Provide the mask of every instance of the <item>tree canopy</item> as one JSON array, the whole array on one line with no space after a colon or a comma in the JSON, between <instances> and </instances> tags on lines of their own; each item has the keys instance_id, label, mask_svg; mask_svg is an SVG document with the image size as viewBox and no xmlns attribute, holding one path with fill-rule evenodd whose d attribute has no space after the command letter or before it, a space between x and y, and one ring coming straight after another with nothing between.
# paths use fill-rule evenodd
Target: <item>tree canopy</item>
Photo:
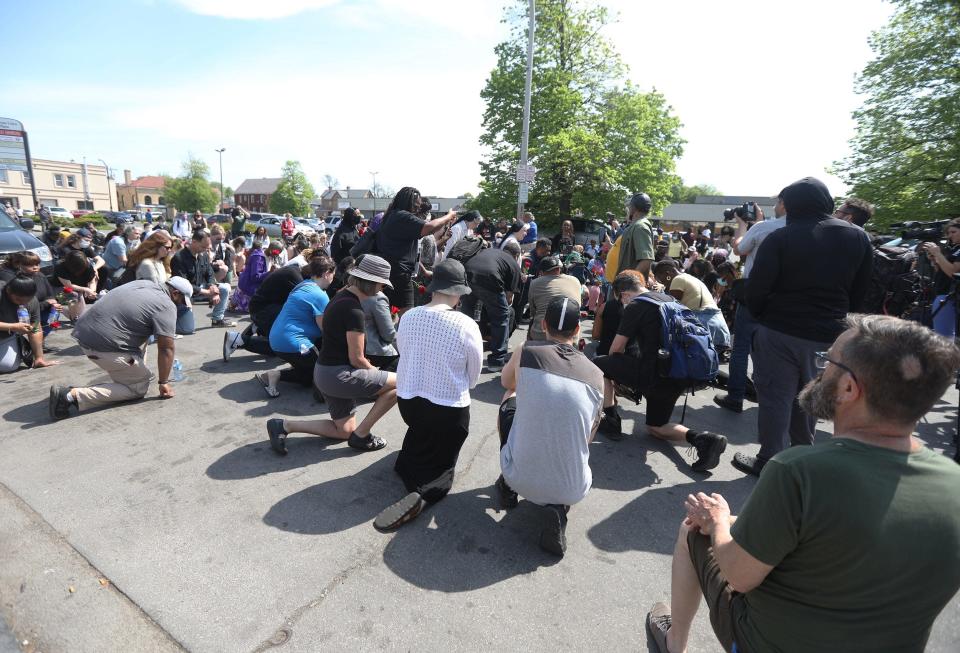
<instances>
[{"instance_id":1,"label":"tree canopy","mask_svg":"<svg viewBox=\"0 0 960 653\"><path fill-rule=\"evenodd\" d=\"M960 4L954 0L893 0L897 8L888 25L873 34L869 42L876 56L865 68L857 81L857 90L865 96L865 102L854 114L858 129L851 143L853 152L847 160L837 163L837 173L852 187L852 194L875 204L877 208L874 222L879 225L906 220L934 220L960 216L960 52Z\"/></svg>"},{"instance_id":2,"label":"tree canopy","mask_svg":"<svg viewBox=\"0 0 960 653\"><path fill-rule=\"evenodd\" d=\"M656 212L669 202L672 188L680 181L674 171L684 142L679 135L680 122L660 92L643 92L624 77L627 69L601 30L610 22L607 8L574 0L538 0L528 157L538 172L530 187L528 206L548 225L580 211L587 215L600 215L611 210L620 213L629 194L643 190L652 196ZM480 94L487 104L480 141L485 150L479 196L469 203L482 212L508 217L515 214L518 184L515 180L515 169L520 160L527 35L527 1L514 0L503 20L511 26L510 38L496 46L497 63Z\"/></svg>"},{"instance_id":3,"label":"tree canopy","mask_svg":"<svg viewBox=\"0 0 960 653\"><path fill-rule=\"evenodd\" d=\"M198 210L207 213L212 212L217 206L219 199L219 192L212 187L208 179L210 171L206 163L189 154L187 159L183 162L181 176L174 178L167 177L165 181L164 200L168 206L173 206L182 211L193 212Z\"/></svg>"},{"instance_id":4,"label":"tree canopy","mask_svg":"<svg viewBox=\"0 0 960 653\"><path fill-rule=\"evenodd\" d=\"M671 203L694 203L696 197L701 195L710 196L718 196L724 194L711 184L696 184L691 186L681 183L672 188Z\"/></svg>"},{"instance_id":5,"label":"tree canopy","mask_svg":"<svg viewBox=\"0 0 960 653\"><path fill-rule=\"evenodd\" d=\"M288 160L282 170L281 180L270 199L270 208L273 213L282 214L288 212L296 216L304 216L311 213L310 202L315 196L314 189L307 179L299 161Z\"/></svg>"}]
</instances>

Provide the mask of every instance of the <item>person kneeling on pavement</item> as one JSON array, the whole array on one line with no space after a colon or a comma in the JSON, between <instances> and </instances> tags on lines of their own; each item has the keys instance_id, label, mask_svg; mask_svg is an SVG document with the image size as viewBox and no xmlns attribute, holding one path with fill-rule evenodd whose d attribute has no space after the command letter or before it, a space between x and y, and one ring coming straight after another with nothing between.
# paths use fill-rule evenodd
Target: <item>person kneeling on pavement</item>
<instances>
[{"instance_id":1,"label":"person kneeling on pavement","mask_svg":"<svg viewBox=\"0 0 960 653\"><path fill-rule=\"evenodd\" d=\"M579 335L580 304L566 297L556 297L549 303L541 323L546 336L544 341L527 341L514 352L502 373L501 382L507 392L499 413L498 424L501 447L500 461L502 473L496 482L501 507L508 509L517 506L519 494L534 503L545 506L547 522L540 535L540 547L561 558L566 550L567 515L571 505L583 500L591 487L592 477L589 465L589 447L599 422L603 398L603 374L575 346ZM549 428L544 427L544 415L550 415Z\"/></svg>"},{"instance_id":2,"label":"person kneeling on pavement","mask_svg":"<svg viewBox=\"0 0 960 653\"><path fill-rule=\"evenodd\" d=\"M175 352L174 341L178 306L190 306L191 284L181 277L170 277L163 286L151 280L139 280L127 283L109 292L83 315L72 332L85 356L109 375L113 382L89 387L64 387L56 384L50 388L49 408L51 417L56 420L69 417L71 405L81 411L118 402L144 398L154 375L146 366L144 352L150 335L156 337L158 352L159 391L161 398L173 398L174 392L169 382Z\"/></svg>"},{"instance_id":3,"label":"person kneeling on pavement","mask_svg":"<svg viewBox=\"0 0 960 653\"><path fill-rule=\"evenodd\" d=\"M763 466L759 479L739 516L733 516L722 495L689 494L673 557L671 580L671 608L657 602L648 615L647 627L660 653L686 651L691 626L703 595L707 602L714 631L726 651L758 652L923 652L935 619L960 588L960 466L928 448L911 433L953 382L960 359L956 346L921 325L887 316L849 315L846 329L826 352L818 353L824 367L820 375L805 385L798 400L805 413L834 423L832 439L779 452Z\"/></svg>"},{"instance_id":4,"label":"person kneeling on pavement","mask_svg":"<svg viewBox=\"0 0 960 653\"><path fill-rule=\"evenodd\" d=\"M452 258L435 265L428 291L433 297L427 305L412 309L404 315L398 333L398 345L401 353L397 376L398 407L407 429L401 450L394 467L409 494L382 512L373 523L378 530L391 530L417 517L426 506L437 502L447 495L452 486L457 459L469 432L470 418L470 389L476 386L482 367L482 338L476 322L455 309L462 296L470 293L463 264Z\"/></svg>"},{"instance_id":5,"label":"person kneeling on pavement","mask_svg":"<svg viewBox=\"0 0 960 653\"><path fill-rule=\"evenodd\" d=\"M613 441L623 439L622 419L617 410L616 385L621 385L642 395L646 401L646 423L648 432L656 438L679 444L686 443L696 449L698 458L691 466L694 471L707 471L716 467L727 442L724 436L705 431L699 432L670 421L674 407L689 385L686 381L661 377L658 371L658 353L661 347L663 320L658 306L650 302L633 300L645 294L660 302L674 302L674 297L658 292L648 291L641 277L621 272L613 282L614 293L620 297L624 310L617 333L610 347L610 355L596 357L593 362L604 372L604 415L598 430Z\"/></svg>"},{"instance_id":6,"label":"person kneeling on pavement","mask_svg":"<svg viewBox=\"0 0 960 653\"><path fill-rule=\"evenodd\" d=\"M211 244L209 233L204 228L193 232L188 245L175 254L171 260L170 266L172 276L186 278L193 286L192 301L208 301L213 308L211 325L215 327L235 327L236 322L224 319L230 292L230 285L226 283L217 283L209 255ZM181 307L177 321L177 334L189 335L195 333L195 321L192 309Z\"/></svg>"},{"instance_id":7,"label":"person kneeling on pavement","mask_svg":"<svg viewBox=\"0 0 960 653\"><path fill-rule=\"evenodd\" d=\"M37 285L35 280L20 271L8 281L0 281L0 373L9 373L17 371L24 363L33 368L44 368L58 363L45 361L43 355L43 334L41 326L41 309L36 297Z\"/></svg>"}]
</instances>

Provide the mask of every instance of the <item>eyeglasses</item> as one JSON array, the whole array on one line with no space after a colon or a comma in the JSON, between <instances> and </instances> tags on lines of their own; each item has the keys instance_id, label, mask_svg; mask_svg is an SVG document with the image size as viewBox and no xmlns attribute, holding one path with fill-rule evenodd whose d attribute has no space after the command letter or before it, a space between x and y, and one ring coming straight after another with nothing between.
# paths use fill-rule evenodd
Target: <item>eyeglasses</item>
<instances>
[{"instance_id":1,"label":"eyeglasses","mask_svg":"<svg viewBox=\"0 0 960 653\"><path fill-rule=\"evenodd\" d=\"M835 365L850 374L854 381L859 385L859 381L852 369L845 365L828 357L828 352L815 352L816 359L815 364L817 369L822 371L826 369L828 363Z\"/></svg>"},{"instance_id":2,"label":"eyeglasses","mask_svg":"<svg viewBox=\"0 0 960 653\"><path fill-rule=\"evenodd\" d=\"M849 215L853 214L849 211L841 207L841 208L837 209L834 211L834 215Z\"/></svg>"}]
</instances>

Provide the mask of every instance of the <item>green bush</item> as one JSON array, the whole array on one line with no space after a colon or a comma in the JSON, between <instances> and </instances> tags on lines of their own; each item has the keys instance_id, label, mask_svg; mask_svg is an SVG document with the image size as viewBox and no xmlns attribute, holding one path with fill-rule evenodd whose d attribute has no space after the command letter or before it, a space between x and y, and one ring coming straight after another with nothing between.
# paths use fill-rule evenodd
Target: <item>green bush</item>
<instances>
[{"instance_id":1,"label":"green bush","mask_svg":"<svg viewBox=\"0 0 960 653\"><path fill-rule=\"evenodd\" d=\"M104 228L112 230L116 224L101 214L97 213L90 213L77 218L70 219L59 217L51 217L53 223L61 227L71 229L77 228L88 222L92 222L95 228ZM34 221L39 224L39 220Z\"/></svg>"}]
</instances>

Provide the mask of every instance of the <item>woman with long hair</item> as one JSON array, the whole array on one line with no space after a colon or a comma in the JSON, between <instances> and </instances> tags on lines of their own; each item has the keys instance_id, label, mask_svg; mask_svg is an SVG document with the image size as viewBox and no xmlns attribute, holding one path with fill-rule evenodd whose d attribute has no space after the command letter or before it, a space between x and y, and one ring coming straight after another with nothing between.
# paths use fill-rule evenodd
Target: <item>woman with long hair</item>
<instances>
[{"instance_id":1,"label":"woman with long hair","mask_svg":"<svg viewBox=\"0 0 960 653\"><path fill-rule=\"evenodd\" d=\"M252 243L260 243L261 248L266 247L269 242L269 237L264 226L258 226L255 231L252 238Z\"/></svg>"},{"instance_id":2,"label":"woman with long hair","mask_svg":"<svg viewBox=\"0 0 960 653\"><path fill-rule=\"evenodd\" d=\"M144 242L130 253L127 268L133 270L136 280L149 279L155 281L159 284L163 285L170 276L169 261L173 244L171 236L164 230L152 232Z\"/></svg>"}]
</instances>

